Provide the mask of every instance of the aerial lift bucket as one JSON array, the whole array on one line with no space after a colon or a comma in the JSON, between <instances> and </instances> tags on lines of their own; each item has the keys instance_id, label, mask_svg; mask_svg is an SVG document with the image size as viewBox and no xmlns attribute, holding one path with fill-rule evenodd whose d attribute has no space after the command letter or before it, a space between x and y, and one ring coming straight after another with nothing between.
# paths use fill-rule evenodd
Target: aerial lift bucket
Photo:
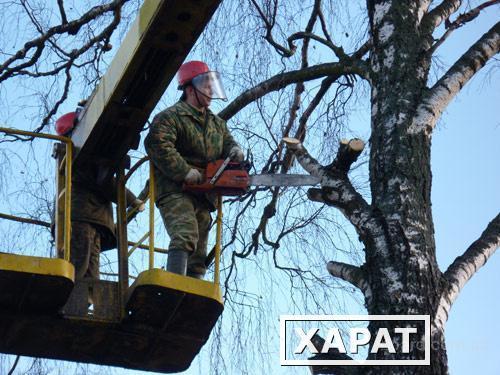
<instances>
[{"instance_id":1,"label":"aerial lift bucket","mask_svg":"<svg viewBox=\"0 0 500 375\"><path fill-rule=\"evenodd\" d=\"M52 259L39 257L10 254L0 254L0 305L2 309L10 309L14 311L45 312L55 312L65 304L74 285L74 268L72 264L62 259Z\"/></svg>"},{"instance_id":2,"label":"aerial lift bucket","mask_svg":"<svg viewBox=\"0 0 500 375\"><path fill-rule=\"evenodd\" d=\"M66 151L69 155L64 168L60 169L65 176L63 190L61 198L67 219L65 223L64 244L66 250L65 259L49 258L14 254L10 253L0 253L0 309L19 312L55 312L65 304L74 285L74 267L69 261L70 224L71 174L71 162L72 144L69 138L48 134L36 133L6 128L0 128L0 132L21 136L28 136L61 141L66 143Z\"/></svg>"},{"instance_id":3,"label":"aerial lift bucket","mask_svg":"<svg viewBox=\"0 0 500 375\"><path fill-rule=\"evenodd\" d=\"M140 273L130 288L126 307L129 322L153 326L159 331L169 345L162 348L164 361L171 363L172 371L181 371L187 369L194 358L208 339L213 328L223 309L223 303L219 283L219 268L222 231L222 200L219 195L217 209L217 227L215 251L216 256L215 263L214 282L206 281L180 275L154 268L153 259L153 237L155 184L154 179L153 166L150 165L150 194L150 269Z\"/></svg>"}]
</instances>

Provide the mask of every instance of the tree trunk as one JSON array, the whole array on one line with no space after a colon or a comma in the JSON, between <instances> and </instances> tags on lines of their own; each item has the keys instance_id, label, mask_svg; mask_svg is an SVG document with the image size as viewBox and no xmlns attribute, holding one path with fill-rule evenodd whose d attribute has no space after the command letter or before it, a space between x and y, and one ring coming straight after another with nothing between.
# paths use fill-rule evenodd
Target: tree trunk
<instances>
[{"instance_id":1,"label":"tree trunk","mask_svg":"<svg viewBox=\"0 0 500 375\"><path fill-rule=\"evenodd\" d=\"M419 2L402 1L396 2L369 2L370 21L373 44L370 59L372 70L372 129L370 157L370 178L373 215L383 230L382 235L371 241L366 241L366 269L372 294L367 302L368 314L426 314L434 318L444 280L436 262L434 232L431 208L431 180L430 155L431 139L423 134L411 134L408 130L425 93L430 63L426 50L429 45L427 37L420 29ZM448 374L446 350L442 331L433 333L431 349L431 366L406 366L367 370L371 374L387 373L400 374ZM413 346L408 358L423 359L424 351ZM375 333L376 324L371 324L370 329ZM372 354L369 359L382 359ZM391 360L391 354L383 358Z\"/></svg>"}]
</instances>

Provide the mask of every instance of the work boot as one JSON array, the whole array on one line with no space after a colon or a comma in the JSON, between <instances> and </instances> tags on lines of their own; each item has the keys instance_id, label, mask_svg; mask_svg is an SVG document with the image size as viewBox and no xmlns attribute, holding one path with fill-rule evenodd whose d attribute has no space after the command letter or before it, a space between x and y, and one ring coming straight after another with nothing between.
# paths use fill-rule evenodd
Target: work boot
<instances>
[{"instance_id":1,"label":"work boot","mask_svg":"<svg viewBox=\"0 0 500 375\"><path fill-rule=\"evenodd\" d=\"M186 275L187 276L193 278L200 279L200 280L204 278L204 275L200 273L196 273L191 271L188 271Z\"/></svg>"},{"instance_id":2,"label":"work boot","mask_svg":"<svg viewBox=\"0 0 500 375\"><path fill-rule=\"evenodd\" d=\"M187 271L187 276L190 277L198 279L203 279L206 272L206 267L201 264L195 263L189 265Z\"/></svg>"},{"instance_id":3,"label":"work boot","mask_svg":"<svg viewBox=\"0 0 500 375\"><path fill-rule=\"evenodd\" d=\"M189 255L187 251L180 249L170 249L168 252L167 267L167 271L185 276L186 274L187 264Z\"/></svg>"}]
</instances>

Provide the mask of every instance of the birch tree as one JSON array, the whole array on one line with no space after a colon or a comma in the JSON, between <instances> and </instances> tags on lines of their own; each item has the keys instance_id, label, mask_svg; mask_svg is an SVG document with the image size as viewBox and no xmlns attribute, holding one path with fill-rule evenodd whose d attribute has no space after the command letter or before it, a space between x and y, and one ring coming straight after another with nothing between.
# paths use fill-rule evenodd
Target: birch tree
<instances>
[{"instance_id":1,"label":"birch tree","mask_svg":"<svg viewBox=\"0 0 500 375\"><path fill-rule=\"evenodd\" d=\"M227 120L251 103L270 93L294 85L294 97L290 101L288 122L281 134L285 139L287 151L279 144L269 160L270 170L287 173L294 157L308 173L321 178L321 188L308 189L308 200L338 209L353 226L364 248L364 260L359 266L330 260L326 266L332 277L342 279L362 291L368 314L425 314L431 317L431 367L356 368L350 367L318 367L313 371L321 373L447 374L448 370L444 330L451 307L465 285L493 254L500 245L500 214L496 215L474 242L463 251L446 270L438 267L431 204L431 144L433 132L443 112L475 74L498 55L500 44L500 22L495 24L466 50L457 60L436 78L430 77L433 58L439 49L454 32L479 17L499 1L476 3L457 1L366 1L367 36L358 40L356 48L350 50L335 41L342 37L330 33L329 17L335 17L343 2L314 1L309 4L310 16L304 29L286 35L278 13L283 10L278 1L252 1L253 11L262 21L261 35L283 61L299 54L297 67L270 77L241 94L220 113ZM329 90L343 84L356 85L356 78L370 86L371 130L369 141L369 199L354 186L349 176L350 168L366 146L360 139L344 140L330 151L337 149L336 158L328 165L319 163L307 150L307 123L312 120L314 111ZM330 52L332 61L311 65L312 43L318 43ZM253 247L260 235L264 246L271 244L265 237L269 205L253 238ZM307 106L303 96L307 83L318 79L322 82ZM423 359L423 351L414 348L407 358ZM390 359L391 355L369 354L369 359ZM279 193L276 188L269 206L276 207ZM372 322L369 327L373 334L379 326ZM329 358L346 358L332 354ZM340 106L334 97L332 104Z\"/></svg>"},{"instance_id":2,"label":"birch tree","mask_svg":"<svg viewBox=\"0 0 500 375\"><path fill-rule=\"evenodd\" d=\"M500 215L494 216L481 234L445 270L438 267L431 204L431 143L434 130L446 108L478 71L495 62L500 47L499 22L495 23L452 64L444 69L435 69L440 48L460 29L465 29L473 22L481 22L484 13L497 10L499 1L421 0L368 0L364 3L338 0L283 1L275 0L241 0L223 2L192 56L204 56L213 68L220 68L229 84L234 100L219 111L242 141L252 145L256 172L286 173L300 165L307 172L321 178L321 187L309 189L306 194L281 188L254 189L244 196L227 202L224 266L226 307L225 320L232 310L236 322L245 322L247 332L261 325L242 319L240 312L248 302L248 295L239 290L244 259L257 260L262 253L269 254L272 266L290 276L292 291L298 276L306 291L324 289L326 300L332 291L324 286L330 282L311 270L309 259L324 259L337 249L327 233L335 226L334 213L339 211L354 228L362 248L351 252L358 262L324 261L331 280L343 280L360 290L369 314L423 314L431 316L432 342L431 367L358 368L354 367L314 368L315 373L358 374L446 374L448 369L444 331L451 307L465 285L493 254L500 244ZM127 0L105 2L71 17L63 1L57 1L59 22L53 28L43 22L44 6L33 12L29 1L9 2L23 9L35 33L17 48L9 50L3 46L0 64L0 83L60 76L62 81L57 97L44 107L31 129L47 131L53 123L53 117L67 99L74 68L92 66L87 89L96 83L102 72L102 54L109 49L110 36L121 21L121 9ZM370 134L364 141L359 139L341 140L353 104L367 96L370 108ZM352 175L365 160L368 164L367 188ZM78 34L102 15L107 17L94 32ZM415 348L407 357L421 358L422 352ZM223 354L213 359L214 366L225 359ZM236 345L235 351L247 351L246 345ZM71 44L68 39L76 35L82 38ZM300 217L293 217L294 210L300 210ZM285 243L288 250L286 254L280 251ZM234 297L245 294L245 301ZM303 257L304 245L309 252ZM369 325L373 333L377 325Z\"/></svg>"}]
</instances>

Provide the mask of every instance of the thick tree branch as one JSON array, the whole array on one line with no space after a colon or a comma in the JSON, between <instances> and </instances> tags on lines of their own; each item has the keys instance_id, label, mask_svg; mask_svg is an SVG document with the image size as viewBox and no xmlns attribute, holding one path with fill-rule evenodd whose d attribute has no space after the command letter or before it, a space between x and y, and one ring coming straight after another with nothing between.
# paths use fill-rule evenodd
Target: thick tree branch
<instances>
[{"instance_id":1,"label":"thick tree branch","mask_svg":"<svg viewBox=\"0 0 500 375\"><path fill-rule=\"evenodd\" d=\"M259 244L259 240L261 236L264 243L274 249L274 255L279 247L280 234L276 242L269 241L267 234L267 226L269 221L275 214L280 191L279 187L272 188L272 197L271 201L265 208L261 217L260 223L252 236L252 244L251 248L255 254ZM288 136L297 117L298 110L300 107L303 93L305 88L303 82L296 82L293 101L290 108L288 122L283 131L283 136ZM308 67L308 52L310 37L305 37L303 41L301 57L301 70ZM269 160L270 163L276 154L277 161L270 165L269 172L273 174L276 170L282 157L282 144L279 142L278 147ZM314 26L317 16L317 9L320 5L320 0L316 0L314 8L306 27L306 33L310 33ZM282 163L281 173L286 173L286 166ZM277 266L276 259L274 264Z\"/></svg>"},{"instance_id":2,"label":"thick tree branch","mask_svg":"<svg viewBox=\"0 0 500 375\"><path fill-rule=\"evenodd\" d=\"M450 17L454 13L459 9L462 3L462 0L445 0L437 6L424 17L423 22L427 24L431 25L432 29L438 27L442 22Z\"/></svg>"},{"instance_id":3,"label":"thick tree branch","mask_svg":"<svg viewBox=\"0 0 500 375\"><path fill-rule=\"evenodd\" d=\"M478 16L481 10L499 3L500 0L491 0L485 2L474 8L465 13L460 14L455 21L451 22L448 20L446 21L445 26L448 29L456 29L473 20Z\"/></svg>"},{"instance_id":4,"label":"thick tree branch","mask_svg":"<svg viewBox=\"0 0 500 375\"><path fill-rule=\"evenodd\" d=\"M360 59L367 53L371 50L372 46L372 41L373 40L369 39L364 44L359 47L357 51L356 51L352 54L352 58L356 59Z\"/></svg>"},{"instance_id":5,"label":"thick tree branch","mask_svg":"<svg viewBox=\"0 0 500 375\"><path fill-rule=\"evenodd\" d=\"M311 35L315 24L318 17L318 13L321 8L321 0L315 0L314 3L313 9L310 16L309 20L304 31L305 36L303 38L302 56L301 65L301 70L309 66L308 60L309 46L311 37L306 35ZM303 83L300 84L303 86ZM290 45L290 38L289 43Z\"/></svg>"},{"instance_id":6,"label":"thick tree branch","mask_svg":"<svg viewBox=\"0 0 500 375\"><path fill-rule=\"evenodd\" d=\"M328 176L329 173L346 175L352 164L358 157L364 148L364 142L358 139L349 140L342 140L336 157L334 161L326 167L321 166L307 151L300 141L298 139L285 137L283 141L291 151L295 153L302 167L312 175L326 180L321 182L323 186L331 176Z\"/></svg>"},{"instance_id":7,"label":"thick tree branch","mask_svg":"<svg viewBox=\"0 0 500 375\"><path fill-rule=\"evenodd\" d=\"M409 132L415 134L424 131L427 135L431 134L439 117L450 102L458 93L467 82L494 56L500 51L500 22L496 24L486 33L463 55L454 64L445 74L429 91L417 109L417 112L412 124L409 128Z\"/></svg>"},{"instance_id":8,"label":"thick tree branch","mask_svg":"<svg viewBox=\"0 0 500 375\"><path fill-rule=\"evenodd\" d=\"M315 4L311 15L304 32L301 59L301 65L300 70L307 68L309 65L308 58L309 52L310 38L311 32L318 16L318 11L321 5L321 0L315 0ZM295 86L294 99L289 111L289 119L287 125L282 133L282 137L288 137L291 130L296 120L300 106L301 108L302 95L305 90L304 82L298 82ZM278 158L278 162L282 160L281 167L281 173L287 173L290 165L286 162L289 155L288 151L282 159L282 151L283 144L279 143L276 154ZM301 120L302 120L305 114L301 115ZM273 172L272 167L269 171Z\"/></svg>"},{"instance_id":9,"label":"thick tree branch","mask_svg":"<svg viewBox=\"0 0 500 375\"><path fill-rule=\"evenodd\" d=\"M321 179L321 189L315 188L308 190L308 199L323 203L338 208L351 223L355 228L366 246L372 246L376 238L383 238L383 230L380 224L372 214L372 211L370 206L351 184L347 174L349 167L356 158L344 156L348 153L360 154L365 144L357 140L353 140L346 143L356 148L355 151L349 146L339 148L336 161L342 160L342 162L335 162L327 167L323 166L311 156L299 140L291 138L282 139L289 149L293 151L298 161L301 165L308 173Z\"/></svg>"},{"instance_id":10,"label":"thick tree branch","mask_svg":"<svg viewBox=\"0 0 500 375\"><path fill-rule=\"evenodd\" d=\"M311 156L305 148L300 141L294 138L284 138L283 141L286 145L296 156L299 162L304 169L310 174L316 177L323 179L326 175L326 171L324 167L315 159Z\"/></svg>"},{"instance_id":11,"label":"thick tree branch","mask_svg":"<svg viewBox=\"0 0 500 375\"><path fill-rule=\"evenodd\" d=\"M327 262L327 269L329 273L333 276L341 279L348 282L357 288L361 289L361 284L364 280L364 274L362 270L358 267L348 264L342 262L332 261Z\"/></svg>"},{"instance_id":12,"label":"thick tree branch","mask_svg":"<svg viewBox=\"0 0 500 375\"><path fill-rule=\"evenodd\" d=\"M365 273L362 268L358 267L348 264L342 262L330 261L327 265L327 270L332 276L340 278L345 281L348 282L362 291L369 304L369 300L371 300L372 294L370 285L367 280Z\"/></svg>"},{"instance_id":13,"label":"thick tree branch","mask_svg":"<svg viewBox=\"0 0 500 375\"><path fill-rule=\"evenodd\" d=\"M279 74L246 91L229 104L226 108L219 113L220 117L226 120L230 119L238 112L252 102L271 92L282 89L291 84L299 82L304 82L324 77L329 77L337 79L344 75L355 74L367 79L367 72L363 65L360 61L350 60L348 62L338 63L329 63L321 64L302 69Z\"/></svg>"},{"instance_id":14,"label":"thick tree branch","mask_svg":"<svg viewBox=\"0 0 500 375\"><path fill-rule=\"evenodd\" d=\"M321 7L318 7L317 11L318 17L320 20L321 27L324 35L327 40L328 41L333 44L333 41L328 31L327 25L327 21L326 21L323 13Z\"/></svg>"},{"instance_id":15,"label":"thick tree branch","mask_svg":"<svg viewBox=\"0 0 500 375\"><path fill-rule=\"evenodd\" d=\"M490 223L478 239L470 245L468 249L452 263L444 274L444 278L448 281L448 287L443 291L436 315L434 327L442 330L448 318L448 315L452 305L465 285L488 260L500 246L500 214L498 214Z\"/></svg>"}]
</instances>

